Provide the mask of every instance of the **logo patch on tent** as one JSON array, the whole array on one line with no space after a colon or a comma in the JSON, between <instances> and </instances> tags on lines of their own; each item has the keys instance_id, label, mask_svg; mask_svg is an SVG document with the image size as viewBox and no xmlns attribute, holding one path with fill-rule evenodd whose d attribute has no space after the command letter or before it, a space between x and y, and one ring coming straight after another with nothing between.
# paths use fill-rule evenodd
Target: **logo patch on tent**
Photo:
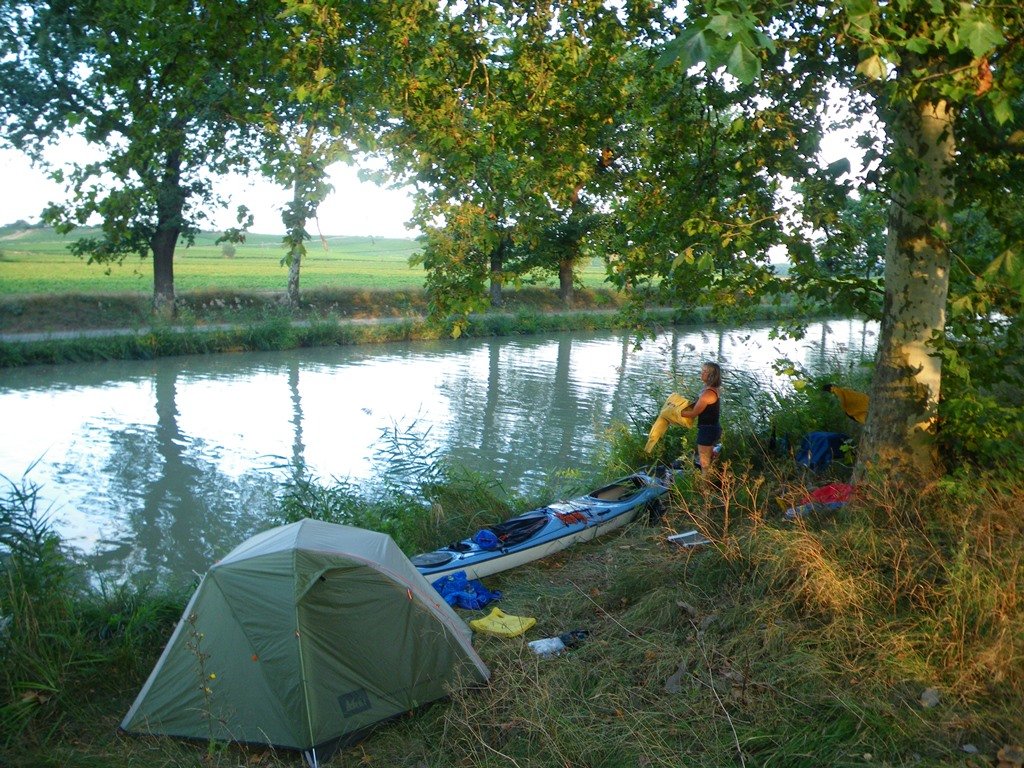
<instances>
[{"instance_id":1,"label":"logo patch on tent","mask_svg":"<svg viewBox=\"0 0 1024 768\"><path fill-rule=\"evenodd\" d=\"M341 695L337 698L344 717L349 717L370 710L371 704L366 690L361 688Z\"/></svg>"}]
</instances>

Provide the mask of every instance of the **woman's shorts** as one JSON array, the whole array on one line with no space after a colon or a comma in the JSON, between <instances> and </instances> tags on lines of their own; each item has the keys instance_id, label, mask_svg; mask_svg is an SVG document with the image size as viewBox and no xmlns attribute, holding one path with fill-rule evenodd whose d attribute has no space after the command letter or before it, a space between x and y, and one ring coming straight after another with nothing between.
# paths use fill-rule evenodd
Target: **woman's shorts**
<instances>
[{"instance_id":1,"label":"woman's shorts","mask_svg":"<svg viewBox=\"0 0 1024 768\"><path fill-rule=\"evenodd\" d=\"M719 425L701 425L697 426L696 441L697 446L714 446L720 441L722 433L722 427Z\"/></svg>"}]
</instances>

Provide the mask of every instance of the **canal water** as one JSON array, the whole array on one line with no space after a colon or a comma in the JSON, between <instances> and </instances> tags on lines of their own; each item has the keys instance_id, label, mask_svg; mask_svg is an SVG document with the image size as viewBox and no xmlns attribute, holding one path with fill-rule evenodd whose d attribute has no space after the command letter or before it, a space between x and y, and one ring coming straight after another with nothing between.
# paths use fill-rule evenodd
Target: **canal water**
<instances>
[{"instance_id":1,"label":"canal water","mask_svg":"<svg viewBox=\"0 0 1024 768\"><path fill-rule=\"evenodd\" d=\"M554 471L582 467L592 459L608 427L654 407L652 392L697 385L700 362L705 359L721 360L726 374L725 400L730 378L773 388L787 385L772 376L771 362L783 356L811 369L845 366L873 356L878 326L858 319L815 323L801 342L772 340L769 325L722 329L680 327L663 331L637 349L627 334L610 332L564 333L530 337L424 342L169 358L151 361L39 366L4 371L0 380L0 472L10 484L33 483L59 534L81 551L94 575L112 584L128 578L166 584L187 583L242 540L268 525L283 483L298 465L323 482L343 478L368 485L381 474L404 471L409 463L396 446L418 458L444 456L492 478L506 488L524 493L540 490Z\"/></svg>"}]
</instances>

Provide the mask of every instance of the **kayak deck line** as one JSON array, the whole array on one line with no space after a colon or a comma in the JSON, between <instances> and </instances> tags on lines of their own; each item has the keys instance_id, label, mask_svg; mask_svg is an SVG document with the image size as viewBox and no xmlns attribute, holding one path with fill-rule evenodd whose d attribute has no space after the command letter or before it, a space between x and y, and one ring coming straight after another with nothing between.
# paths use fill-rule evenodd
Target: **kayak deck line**
<instances>
[{"instance_id":1,"label":"kayak deck line","mask_svg":"<svg viewBox=\"0 0 1024 768\"><path fill-rule=\"evenodd\" d=\"M550 504L487 527L467 538L410 558L414 566L431 581L461 570L471 580L510 569L555 553L576 543L591 540L632 521L640 511L660 505L660 498L669 488L654 476L638 472L603 486L582 496Z\"/></svg>"}]
</instances>

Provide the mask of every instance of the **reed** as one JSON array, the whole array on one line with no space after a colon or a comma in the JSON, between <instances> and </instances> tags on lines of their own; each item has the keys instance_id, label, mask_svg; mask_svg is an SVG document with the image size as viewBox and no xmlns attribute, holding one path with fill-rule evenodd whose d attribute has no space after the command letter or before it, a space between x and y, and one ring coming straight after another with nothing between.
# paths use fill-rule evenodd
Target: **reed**
<instances>
[{"instance_id":1,"label":"reed","mask_svg":"<svg viewBox=\"0 0 1024 768\"><path fill-rule=\"evenodd\" d=\"M451 697L379 728L369 738L332 758L330 768L383 765L407 768L540 766L717 766L992 765L1000 748L1024 740L1024 574L1019 543L1024 535L1024 494L977 473L968 484L952 477L921 484L871 480L843 510L786 522L776 501L783 459L771 458L765 475L738 451L715 486L688 472L676 484L662 525L636 522L619 533L486 580L489 588L503 591L502 610L539 620L526 637L475 636L475 645L493 673L489 685L453 691ZM151 594L131 590L98 602L77 589L65 589L55 609L15 602L31 582L12 570L10 553L3 559L5 585L20 578L22 593L3 587L3 614L18 610L16 627L2 656L7 743L0 757L10 765L295 765L295 757L264 749L221 744L217 750L168 740L113 737L113 726L144 677L170 627ZM468 526L505 515L522 504L483 478L465 475L424 449L415 428L398 426L389 450L406 455L406 474L366 494L359 488L309 479L295 482L284 495L283 515L318 515L387 529L414 551L466 534ZM585 641L554 659L537 658L525 642L573 629L587 629ZM621 426L606 453L623 461L642 441L642 429ZM686 550L668 542L666 534L694 527L706 532L710 545ZM17 542L49 541L57 574L64 574L66 552L37 528L38 536L18 536ZM16 681L45 679L22 670L56 668L51 689L18 687ZM57 651L32 644L45 626L62 638ZM26 505L14 504L10 520L26 520ZM566 475L552 483L570 485L583 479Z\"/></svg>"}]
</instances>

